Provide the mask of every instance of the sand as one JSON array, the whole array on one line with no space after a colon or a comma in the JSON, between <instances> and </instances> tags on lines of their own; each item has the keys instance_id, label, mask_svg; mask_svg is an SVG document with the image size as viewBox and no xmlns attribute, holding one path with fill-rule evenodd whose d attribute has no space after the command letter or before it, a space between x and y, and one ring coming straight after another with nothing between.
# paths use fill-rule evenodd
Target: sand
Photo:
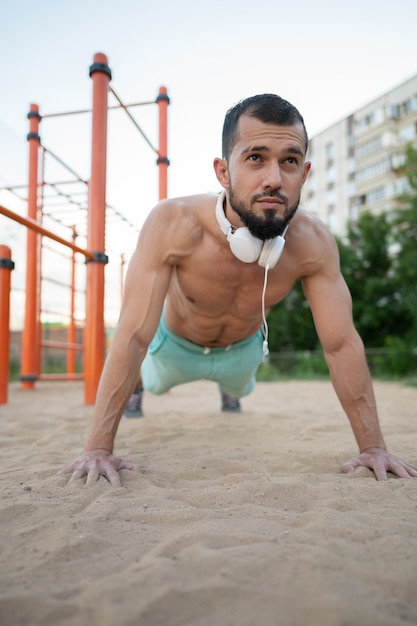
<instances>
[{"instance_id":1,"label":"sand","mask_svg":"<svg viewBox=\"0 0 417 626\"><path fill-rule=\"evenodd\" d=\"M0 527L0 625L7 626L376 626L417 625L417 480L394 479L378 483L365 468L350 476L340 474L340 464L357 453L353 434L328 382L259 383L253 394L243 400L243 414L221 414L216 386L208 381L184 385L161 397L145 395L146 418L121 420L115 452L140 464L140 472L122 471L122 488L113 488L103 479L87 488L82 481L70 484L55 472L81 453L93 407L84 407L82 383L42 382L35 391L22 391L17 383L10 386L9 404L0 407L1 482ZM417 389L394 383L375 383L381 422L390 451L417 463Z\"/></svg>"}]
</instances>

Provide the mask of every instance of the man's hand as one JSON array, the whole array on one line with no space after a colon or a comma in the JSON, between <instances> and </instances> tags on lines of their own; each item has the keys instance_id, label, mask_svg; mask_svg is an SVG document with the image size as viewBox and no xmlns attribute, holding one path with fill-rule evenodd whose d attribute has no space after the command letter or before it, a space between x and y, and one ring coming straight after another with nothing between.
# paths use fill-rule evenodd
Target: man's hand
<instances>
[{"instance_id":1,"label":"man's hand","mask_svg":"<svg viewBox=\"0 0 417 626\"><path fill-rule=\"evenodd\" d=\"M84 453L67 466L58 472L58 474L72 474L69 482L79 479L87 475L86 484L87 486L99 480L101 475L105 477L113 487L120 487L121 485L119 470L125 469L138 471L138 466L126 459L122 459L114 456L109 450L99 449Z\"/></svg>"},{"instance_id":2,"label":"man's hand","mask_svg":"<svg viewBox=\"0 0 417 626\"><path fill-rule=\"evenodd\" d=\"M366 467L374 471L375 476L378 481L383 481L387 480L387 471L400 478L406 478L417 477L417 466L392 455L385 450L380 448L369 448L361 453L358 457L348 460L342 467L343 473L353 473L357 467Z\"/></svg>"}]
</instances>

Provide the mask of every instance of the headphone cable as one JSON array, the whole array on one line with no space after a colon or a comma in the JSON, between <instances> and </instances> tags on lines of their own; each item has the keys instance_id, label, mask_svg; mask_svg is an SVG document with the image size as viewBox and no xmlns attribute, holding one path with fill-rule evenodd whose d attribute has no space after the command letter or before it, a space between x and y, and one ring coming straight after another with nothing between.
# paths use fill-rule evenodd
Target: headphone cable
<instances>
[{"instance_id":1,"label":"headphone cable","mask_svg":"<svg viewBox=\"0 0 417 626\"><path fill-rule=\"evenodd\" d=\"M267 361L269 355L268 336L269 331L268 330L268 326L266 318L265 305L265 298L267 285L269 266L268 264L265 265L264 282L262 294L262 318L263 322L262 333L264 337L263 346L263 362Z\"/></svg>"}]
</instances>

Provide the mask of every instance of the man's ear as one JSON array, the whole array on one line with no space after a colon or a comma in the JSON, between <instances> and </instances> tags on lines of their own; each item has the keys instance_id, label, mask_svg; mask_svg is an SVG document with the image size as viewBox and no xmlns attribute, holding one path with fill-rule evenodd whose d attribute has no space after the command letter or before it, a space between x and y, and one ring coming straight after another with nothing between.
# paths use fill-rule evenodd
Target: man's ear
<instances>
[{"instance_id":1,"label":"man's ear","mask_svg":"<svg viewBox=\"0 0 417 626\"><path fill-rule=\"evenodd\" d=\"M229 175L227 163L226 159L215 158L213 163L215 172L217 179L221 185L225 189L229 189Z\"/></svg>"},{"instance_id":2,"label":"man's ear","mask_svg":"<svg viewBox=\"0 0 417 626\"><path fill-rule=\"evenodd\" d=\"M307 161L304 166L304 173L302 181L302 184L304 184L307 178L311 168L311 162Z\"/></svg>"}]
</instances>

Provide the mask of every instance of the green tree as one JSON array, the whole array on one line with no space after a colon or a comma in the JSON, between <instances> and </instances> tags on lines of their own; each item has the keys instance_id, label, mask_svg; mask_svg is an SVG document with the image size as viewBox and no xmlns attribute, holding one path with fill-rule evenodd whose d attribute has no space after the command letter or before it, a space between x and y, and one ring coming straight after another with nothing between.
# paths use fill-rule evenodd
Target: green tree
<instances>
[{"instance_id":1,"label":"green tree","mask_svg":"<svg viewBox=\"0 0 417 626\"><path fill-rule=\"evenodd\" d=\"M396 251L393 265L394 269L396 296L407 313L407 319L405 324L398 328L397 334L407 341L412 347L417 348L417 150L409 144L406 149L406 160L403 171L408 184L408 191L399 197L399 207L395 214L392 227Z\"/></svg>"},{"instance_id":2,"label":"green tree","mask_svg":"<svg viewBox=\"0 0 417 626\"><path fill-rule=\"evenodd\" d=\"M367 347L383 347L385 336L397 333L397 326L404 326L404 307L395 293L395 283L392 276L389 233L391 228L386 215L375 216L370 213L363 213L356 224L350 226L345 241L336 238L339 250L341 270L352 295L354 323ZM286 299L270 312L268 317L270 338L270 349L274 352L285 350L313 350L320 349L317 335L313 324L311 312L299 281Z\"/></svg>"},{"instance_id":3,"label":"green tree","mask_svg":"<svg viewBox=\"0 0 417 626\"><path fill-rule=\"evenodd\" d=\"M288 296L277 306L272 309L268 316L269 338L269 345L271 352L306 350L313 350L318 348L318 341L313 322L310 308L305 298L300 281L298 281Z\"/></svg>"},{"instance_id":4,"label":"green tree","mask_svg":"<svg viewBox=\"0 0 417 626\"><path fill-rule=\"evenodd\" d=\"M349 227L346 242L338 241L341 263L341 269L351 293L353 302L353 317L357 329L367 347L382 347L386 336L397 334L399 326L403 326L407 320L407 314L402 303L399 299L396 290L392 267L392 258L390 241L391 225L387 214L375 215L365 211L360 217L358 221Z\"/></svg>"}]
</instances>

